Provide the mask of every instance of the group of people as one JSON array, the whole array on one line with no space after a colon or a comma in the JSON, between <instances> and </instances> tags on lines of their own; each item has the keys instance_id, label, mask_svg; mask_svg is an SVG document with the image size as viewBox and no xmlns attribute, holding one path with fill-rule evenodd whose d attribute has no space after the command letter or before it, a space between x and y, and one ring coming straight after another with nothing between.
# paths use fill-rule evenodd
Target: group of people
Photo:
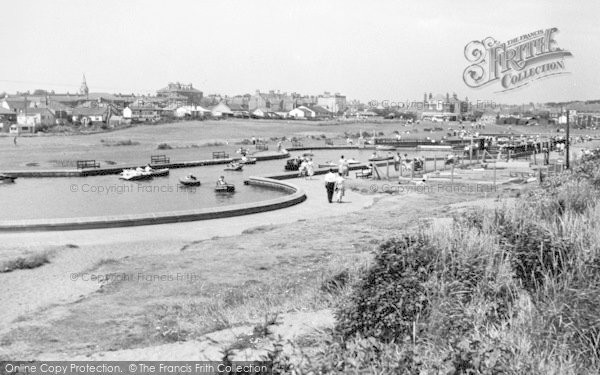
<instances>
[{"instance_id":1,"label":"group of people","mask_svg":"<svg viewBox=\"0 0 600 375\"><path fill-rule=\"evenodd\" d=\"M334 198L337 203L342 203L342 199L344 195L345 191L345 180L342 172L334 173L333 169L329 169L329 172L325 176L325 186L327 193L327 198L329 203L333 203Z\"/></svg>"},{"instance_id":2,"label":"group of people","mask_svg":"<svg viewBox=\"0 0 600 375\"><path fill-rule=\"evenodd\" d=\"M300 162L299 170L300 176L300 177L304 177L307 179L311 179L314 174L314 163L311 157L304 157Z\"/></svg>"}]
</instances>

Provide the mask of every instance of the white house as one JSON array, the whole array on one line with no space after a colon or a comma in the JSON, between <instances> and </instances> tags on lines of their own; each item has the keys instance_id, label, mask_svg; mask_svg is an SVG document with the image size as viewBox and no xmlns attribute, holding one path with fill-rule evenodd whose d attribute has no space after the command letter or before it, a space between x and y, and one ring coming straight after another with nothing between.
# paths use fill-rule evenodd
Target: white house
<instances>
[{"instance_id":1,"label":"white house","mask_svg":"<svg viewBox=\"0 0 600 375\"><path fill-rule=\"evenodd\" d=\"M211 112L212 116L217 117L222 117L230 116L234 115L230 107L228 106L223 102L222 102L211 108Z\"/></svg>"},{"instance_id":2,"label":"white house","mask_svg":"<svg viewBox=\"0 0 600 375\"><path fill-rule=\"evenodd\" d=\"M312 118L316 117L316 112L304 106L300 106L288 112L288 116L292 118L300 119L305 118Z\"/></svg>"},{"instance_id":3,"label":"white house","mask_svg":"<svg viewBox=\"0 0 600 375\"><path fill-rule=\"evenodd\" d=\"M36 129L42 126L50 126L55 125L55 118L51 111L45 108L29 108L26 112L22 112L17 115L17 124L20 128L20 132L27 133L35 133Z\"/></svg>"},{"instance_id":4,"label":"white house","mask_svg":"<svg viewBox=\"0 0 600 375\"><path fill-rule=\"evenodd\" d=\"M211 111L200 106L183 106L176 109L175 109L174 113L175 117L182 118L187 117L185 116L194 118L197 117L201 117L209 113L211 113Z\"/></svg>"},{"instance_id":5,"label":"white house","mask_svg":"<svg viewBox=\"0 0 600 375\"><path fill-rule=\"evenodd\" d=\"M251 115L255 117L264 118L266 114L266 112L259 108L254 109L256 110L251 111Z\"/></svg>"},{"instance_id":6,"label":"white house","mask_svg":"<svg viewBox=\"0 0 600 375\"><path fill-rule=\"evenodd\" d=\"M94 108L80 107L82 108L75 108L72 113L72 119L74 123L80 123L85 126L95 123L102 123L106 122L109 116L109 112L108 108L104 107Z\"/></svg>"},{"instance_id":7,"label":"white house","mask_svg":"<svg viewBox=\"0 0 600 375\"><path fill-rule=\"evenodd\" d=\"M122 115L124 119L132 119L132 111L129 107L125 107L122 112Z\"/></svg>"}]
</instances>

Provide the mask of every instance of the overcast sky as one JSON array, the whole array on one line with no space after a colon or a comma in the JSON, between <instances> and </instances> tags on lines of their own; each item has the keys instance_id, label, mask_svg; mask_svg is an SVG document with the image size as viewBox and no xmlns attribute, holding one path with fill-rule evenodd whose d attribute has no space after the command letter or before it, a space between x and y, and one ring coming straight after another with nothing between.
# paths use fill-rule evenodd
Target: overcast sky
<instances>
[{"instance_id":1,"label":"overcast sky","mask_svg":"<svg viewBox=\"0 0 600 375\"><path fill-rule=\"evenodd\" d=\"M344 93L349 99L372 100L420 100L425 92L441 93L454 92L473 101L478 99L506 103L538 102L583 99L600 99L600 0L560 1L554 0L482 1L312 1L199 1L195 0L143 1L20 0L2 4L0 27L3 42L0 51L0 91L13 92L43 88L76 92L84 72L92 92L152 93L172 81L191 83L205 93L240 94L271 90L317 94L326 91ZM536 30L557 27L560 31L556 36L557 45L572 52L573 57L565 60L567 75L540 80L522 89L506 93L493 93L501 89L498 84L482 89L468 88L461 77L468 64L463 50L467 43L490 36L505 41Z\"/></svg>"}]
</instances>

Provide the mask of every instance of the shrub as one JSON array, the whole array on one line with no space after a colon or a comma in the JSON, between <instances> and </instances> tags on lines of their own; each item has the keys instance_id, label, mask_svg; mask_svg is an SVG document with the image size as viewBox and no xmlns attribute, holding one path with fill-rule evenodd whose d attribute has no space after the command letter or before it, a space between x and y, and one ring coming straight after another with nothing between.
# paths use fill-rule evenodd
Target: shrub
<instances>
[{"instance_id":1,"label":"shrub","mask_svg":"<svg viewBox=\"0 0 600 375\"><path fill-rule=\"evenodd\" d=\"M524 288L530 291L534 291L542 285L546 276L558 277L567 271L569 266L573 262L574 252L573 246L566 240L553 235L536 222L530 222L523 219L513 219L504 212L497 214L497 228L500 244L508 253L516 276L521 280Z\"/></svg>"},{"instance_id":2,"label":"shrub","mask_svg":"<svg viewBox=\"0 0 600 375\"><path fill-rule=\"evenodd\" d=\"M21 269L33 269L41 266L45 264L50 263L50 255L47 251L42 253L39 253L28 255L24 257L19 257L15 259L4 262L0 264L0 273L10 272Z\"/></svg>"},{"instance_id":3,"label":"shrub","mask_svg":"<svg viewBox=\"0 0 600 375\"><path fill-rule=\"evenodd\" d=\"M157 149L161 150L165 150L172 149L172 146L168 145L170 144L164 143L160 143L157 148Z\"/></svg>"},{"instance_id":4,"label":"shrub","mask_svg":"<svg viewBox=\"0 0 600 375\"><path fill-rule=\"evenodd\" d=\"M337 312L337 331L341 333L343 337L350 337L358 333L364 336L371 336L386 341L396 340L411 333L414 323L428 314L428 305L425 291L423 284L428 278L433 269L433 263L436 256L434 249L418 237L406 237L390 240L381 245L373 266L369 269L351 296L350 301Z\"/></svg>"},{"instance_id":5,"label":"shrub","mask_svg":"<svg viewBox=\"0 0 600 375\"><path fill-rule=\"evenodd\" d=\"M342 271L323 281L321 286L321 290L327 293L337 293L347 285L350 279L350 274L347 269Z\"/></svg>"}]
</instances>

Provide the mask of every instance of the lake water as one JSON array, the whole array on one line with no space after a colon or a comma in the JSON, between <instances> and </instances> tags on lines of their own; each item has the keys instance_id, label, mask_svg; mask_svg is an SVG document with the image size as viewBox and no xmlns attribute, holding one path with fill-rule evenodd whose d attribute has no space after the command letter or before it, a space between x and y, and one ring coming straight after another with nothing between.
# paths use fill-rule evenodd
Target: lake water
<instances>
[{"instance_id":1,"label":"lake water","mask_svg":"<svg viewBox=\"0 0 600 375\"><path fill-rule=\"evenodd\" d=\"M262 176L284 172L285 159L260 162L254 165L245 165L243 172L224 171L224 165L171 169L169 176L156 178L146 181L127 181L119 180L117 175L65 178L18 178L14 184L0 184L0 220L47 218L62 218L151 213L218 207L260 201L285 196L285 192L269 188L243 185L243 181L251 176ZM373 152L369 150L313 150L315 165L331 160L336 162L342 154L347 158L353 158L365 162ZM214 193L215 182L222 174L227 182L235 184L237 190L233 193ZM179 179L191 173L198 177L203 184L198 187L184 187L179 184ZM301 155L305 151L291 152L291 156ZM407 152L412 156L416 152Z\"/></svg>"}]
</instances>

